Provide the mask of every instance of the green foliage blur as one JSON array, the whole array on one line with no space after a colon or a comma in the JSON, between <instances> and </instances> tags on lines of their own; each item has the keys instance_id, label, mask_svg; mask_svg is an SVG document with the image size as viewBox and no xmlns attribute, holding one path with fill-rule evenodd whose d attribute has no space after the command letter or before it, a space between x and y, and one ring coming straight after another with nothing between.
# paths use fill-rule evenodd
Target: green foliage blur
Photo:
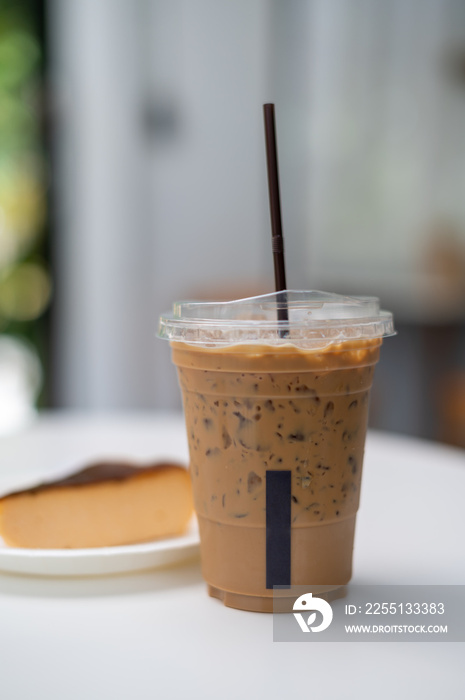
<instances>
[{"instance_id":1,"label":"green foliage blur","mask_svg":"<svg viewBox=\"0 0 465 700\"><path fill-rule=\"evenodd\" d=\"M24 340L36 350L43 368L46 360L47 316L51 295L51 280L48 266L47 207L47 175L43 128L44 100L44 64L43 3L36 0L1 0L0 5L0 335L14 336ZM46 403L46 392L42 391L40 403Z\"/></svg>"}]
</instances>

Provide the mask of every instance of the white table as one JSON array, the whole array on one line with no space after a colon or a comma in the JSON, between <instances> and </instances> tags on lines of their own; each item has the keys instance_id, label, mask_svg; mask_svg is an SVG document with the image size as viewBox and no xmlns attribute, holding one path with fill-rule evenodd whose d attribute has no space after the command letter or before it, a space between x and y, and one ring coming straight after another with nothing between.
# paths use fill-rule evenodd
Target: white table
<instances>
[{"instance_id":1,"label":"white table","mask_svg":"<svg viewBox=\"0 0 465 700\"><path fill-rule=\"evenodd\" d=\"M465 693L463 666L465 643L362 643L320 644L276 643L272 641L272 616L232 610L206 595L197 560L172 568L105 577L83 578L53 578L0 574L0 697L4 700L107 700L134 700L180 698L227 700L234 698L355 698L414 698L463 697ZM465 584L465 452L415 440L371 432L367 442L362 500L357 529L353 582L363 583ZM177 456L186 453L182 419L178 416L145 415L116 417L46 415L19 437L0 440L0 489L17 480L28 481L45 453L55 457L60 441L89 449L109 438L117 450L131 449L134 456L145 457L158 441L172 442Z\"/></svg>"}]
</instances>

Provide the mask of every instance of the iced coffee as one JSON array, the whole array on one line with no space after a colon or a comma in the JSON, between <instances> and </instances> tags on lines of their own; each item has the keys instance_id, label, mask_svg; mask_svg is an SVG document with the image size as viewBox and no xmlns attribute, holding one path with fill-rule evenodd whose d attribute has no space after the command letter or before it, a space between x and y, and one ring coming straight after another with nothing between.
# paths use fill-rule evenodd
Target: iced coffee
<instances>
[{"instance_id":1,"label":"iced coffee","mask_svg":"<svg viewBox=\"0 0 465 700\"><path fill-rule=\"evenodd\" d=\"M215 319L203 318L203 333L171 333L172 359L177 368L183 400L190 455L190 467L201 539L202 570L210 594L223 600L226 605L251 610L272 611L273 591L267 579L269 549L267 522L267 481L271 472L289 472L289 583L321 592L346 584L351 577L354 530L359 501L370 389L382 339L391 328L383 316L385 328L366 329L366 316L355 315L350 322L346 315L362 311L347 308L338 296L301 292L288 292L289 320L287 334L278 334L270 307L276 306L276 294L262 297L260 313L255 299L231 303L227 310L233 319ZM202 316L216 314L213 308L201 309Z\"/></svg>"}]
</instances>

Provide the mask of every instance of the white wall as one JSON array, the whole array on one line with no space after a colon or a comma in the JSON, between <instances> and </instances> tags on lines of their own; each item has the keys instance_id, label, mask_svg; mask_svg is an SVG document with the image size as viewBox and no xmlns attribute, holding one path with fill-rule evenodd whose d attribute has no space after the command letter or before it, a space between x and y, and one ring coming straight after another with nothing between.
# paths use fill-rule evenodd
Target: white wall
<instances>
[{"instance_id":1,"label":"white wall","mask_svg":"<svg viewBox=\"0 0 465 700\"><path fill-rule=\"evenodd\" d=\"M71 0L52 4L51 26L52 84L54 90L56 122L54 196L57 217L54 223L55 279L56 360L55 373L58 404L83 407L110 407L147 401L146 384L138 369L149 361L153 327L149 328L147 301L153 299L153 246L146 209L143 144L139 127L142 86L139 65L139 19L131 3L120 0Z\"/></svg>"}]
</instances>

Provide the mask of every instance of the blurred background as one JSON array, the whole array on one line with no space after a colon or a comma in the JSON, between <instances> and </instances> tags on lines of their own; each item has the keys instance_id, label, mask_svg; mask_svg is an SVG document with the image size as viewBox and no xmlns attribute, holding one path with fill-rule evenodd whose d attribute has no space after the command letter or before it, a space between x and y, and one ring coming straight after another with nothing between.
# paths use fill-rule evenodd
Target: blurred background
<instances>
[{"instance_id":1,"label":"blurred background","mask_svg":"<svg viewBox=\"0 0 465 700\"><path fill-rule=\"evenodd\" d=\"M373 389L371 423L375 427L465 446L465 3L461 0L108 0L1 0L0 21L0 434L25 423L37 407L94 410L180 408L180 399L167 345L155 338L158 316L180 297L231 298L272 291L273 282L262 114L262 103L275 101L288 287L380 296L383 307L393 311L399 336L386 342Z\"/></svg>"}]
</instances>

